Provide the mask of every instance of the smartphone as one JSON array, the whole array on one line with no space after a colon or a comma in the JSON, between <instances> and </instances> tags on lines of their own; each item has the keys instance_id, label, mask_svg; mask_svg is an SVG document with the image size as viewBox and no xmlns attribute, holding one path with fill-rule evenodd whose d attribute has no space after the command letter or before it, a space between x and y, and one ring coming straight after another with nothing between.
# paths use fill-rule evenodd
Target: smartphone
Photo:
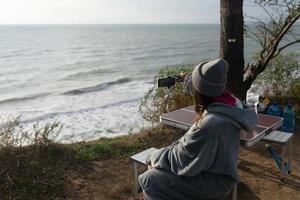
<instances>
[{"instance_id":1,"label":"smartphone","mask_svg":"<svg viewBox=\"0 0 300 200\"><path fill-rule=\"evenodd\" d=\"M158 87L166 87L170 88L171 86L175 85L176 81L176 78L174 77L168 77L166 78L162 78L158 79Z\"/></svg>"}]
</instances>

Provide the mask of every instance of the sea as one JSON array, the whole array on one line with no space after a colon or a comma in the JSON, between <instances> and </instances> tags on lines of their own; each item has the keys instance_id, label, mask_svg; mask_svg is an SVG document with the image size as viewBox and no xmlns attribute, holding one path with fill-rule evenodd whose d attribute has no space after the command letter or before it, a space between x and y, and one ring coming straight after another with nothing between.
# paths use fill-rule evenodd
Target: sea
<instances>
[{"instance_id":1,"label":"sea","mask_svg":"<svg viewBox=\"0 0 300 200\"><path fill-rule=\"evenodd\" d=\"M57 121L63 124L63 128L56 140L63 143L94 140L103 137L114 137L136 131L149 125L138 112L140 103L144 95L155 83L154 76L160 69L198 63L203 60L219 57L220 27L216 24L190 24L188 25L0 25L0 110L1 122L20 116L22 124L29 126ZM246 61L251 61L252 57L259 48L253 40L245 39L245 55ZM291 47L291 51L300 51L299 46Z\"/></svg>"}]
</instances>

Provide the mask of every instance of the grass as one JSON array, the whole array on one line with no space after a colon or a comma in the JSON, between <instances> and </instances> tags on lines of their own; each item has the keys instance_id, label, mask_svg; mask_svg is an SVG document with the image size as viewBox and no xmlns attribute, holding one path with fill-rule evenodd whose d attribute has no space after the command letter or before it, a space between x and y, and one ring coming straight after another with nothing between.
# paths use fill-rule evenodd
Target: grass
<instances>
[{"instance_id":1,"label":"grass","mask_svg":"<svg viewBox=\"0 0 300 200\"><path fill-rule=\"evenodd\" d=\"M125 160L129 160L130 156L140 151L152 146L160 147L180 137L183 132L176 129L170 129L160 126L147 130L143 130L138 134L134 134L113 138L103 138L95 141L72 144L57 144L51 143L44 148L34 145L23 147L9 147L0 149L0 199L63 199L70 191L68 187L69 172L76 170L88 170L89 164L95 160L116 159Z\"/></svg>"},{"instance_id":2,"label":"grass","mask_svg":"<svg viewBox=\"0 0 300 200\"><path fill-rule=\"evenodd\" d=\"M48 199L54 198L59 194L65 193L63 185L66 181L66 177L64 175L64 171L65 167L70 165L73 162L71 157L72 155L70 149L61 145L53 145L48 146L43 152L37 151L35 146L1 149L0 154L0 165L1 169L0 184L0 199L44 199L45 195Z\"/></svg>"},{"instance_id":3,"label":"grass","mask_svg":"<svg viewBox=\"0 0 300 200\"><path fill-rule=\"evenodd\" d=\"M55 144L51 143L45 148L41 148L37 145L21 147L9 147L0 149L0 199L63 199L72 192L68 184L70 177L70 173L77 171L84 173L89 170L92 162L95 161L110 159L119 160L129 160L131 155L153 146L160 147L168 145L182 135L184 131L176 129L160 126L146 130L142 130L137 134L131 134L124 136L113 138L103 138L95 141L70 144ZM299 127L299 120L297 123Z\"/></svg>"},{"instance_id":4,"label":"grass","mask_svg":"<svg viewBox=\"0 0 300 200\"><path fill-rule=\"evenodd\" d=\"M103 138L95 141L70 144L60 144L50 143L42 148L37 144L21 147L13 147L9 146L4 148L0 148L0 199L65 199L72 191L69 186L69 182L72 172L84 173L90 170L91 164L95 161L110 159L121 161L123 160L128 161L131 155L153 146L160 147L168 145L181 136L184 131L176 129L160 126L142 131L139 133L113 138ZM298 120L297 124L300 124Z\"/></svg>"}]
</instances>

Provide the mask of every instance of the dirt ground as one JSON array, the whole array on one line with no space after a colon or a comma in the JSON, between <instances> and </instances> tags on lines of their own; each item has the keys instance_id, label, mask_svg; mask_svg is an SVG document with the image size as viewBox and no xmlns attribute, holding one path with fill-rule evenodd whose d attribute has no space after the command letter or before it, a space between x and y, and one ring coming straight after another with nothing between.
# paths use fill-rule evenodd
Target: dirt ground
<instances>
[{"instance_id":1,"label":"dirt ground","mask_svg":"<svg viewBox=\"0 0 300 200\"><path fill-rule=\"evenodd\" d=\"M240 178L240 182L238 185L238 200L281 200L300 199L300 131L298 127L298 131L294 134L293 143L293 154L292 171L291 175L286 175L282 183L280 180L280 173L278 168L265 147L264 142L261 142L253 147L249 148L242 147L240 150L240 158L238 168ZM98 161L91 163L88 170L72 173L69 183L70 194L67 199L82 199L108 200L112 199L116 200L120 199L133 199L133 168L132 163L128 160L121 161L116 159L108 159L110 160ZM280 151L280 147L274 145L274 147Z\"/></svg>"}]
</instances>

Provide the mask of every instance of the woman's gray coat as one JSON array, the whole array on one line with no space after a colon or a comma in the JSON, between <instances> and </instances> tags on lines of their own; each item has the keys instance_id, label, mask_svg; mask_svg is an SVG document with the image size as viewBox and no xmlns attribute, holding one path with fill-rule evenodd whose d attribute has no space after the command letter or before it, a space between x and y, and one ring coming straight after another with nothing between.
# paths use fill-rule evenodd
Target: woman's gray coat
<instances>
[{"instance_id":1,"label":"woman's gray coat","mask_svg":"<svg viewBox=\"0 0 300 200\"><path fill-rule=\"evenodd\" d=\"M186 134L176 142L169 146L158 150L149 157L148 162L153 168L138 177L142 189L148 200L180 200L211 199L221 197L228 193L235 183L238 182L237 163L239 154L240 132L240 128L249 132L253 129L256 123L256 113L252 110L240 108L221 103L213 103L208 107L201 120L192 126Z\"/></svg>"}]
</instances>

